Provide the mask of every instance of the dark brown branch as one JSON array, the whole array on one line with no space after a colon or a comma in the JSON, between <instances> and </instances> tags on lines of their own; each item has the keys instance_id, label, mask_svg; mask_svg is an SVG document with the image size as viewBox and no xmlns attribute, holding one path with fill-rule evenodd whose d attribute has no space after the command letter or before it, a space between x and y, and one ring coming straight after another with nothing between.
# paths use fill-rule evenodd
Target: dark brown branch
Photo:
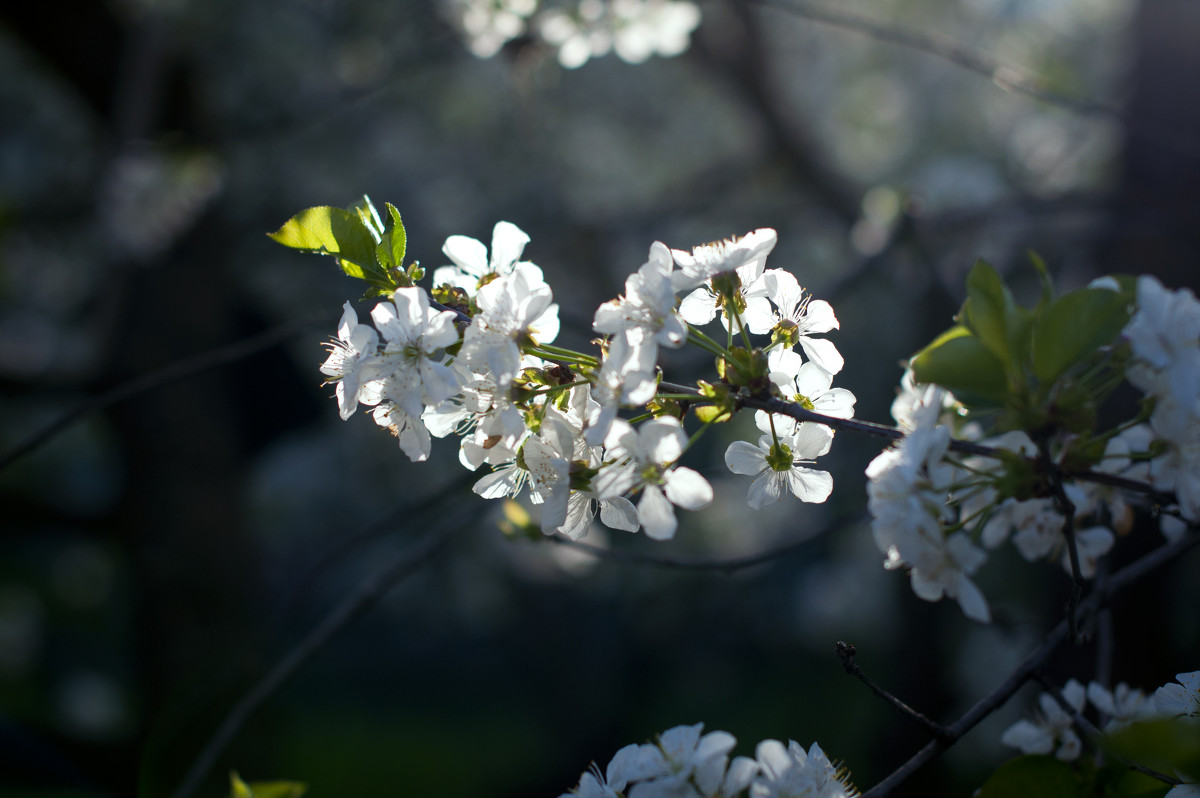
<instances>
[{"instance_id":1,"label":"dark brown branch","mask_svg":"<svg viewBox=\"0 0 1200 798\"><path fill-rule=\"evenodd\" d=\"M1081 640L1078 624L1077 610L1085 582L1081 572L1074 521L1076 508L1065 492L1062 475L1050 452L1048 438L1042 435L1037 442L1039 454L1037 463L1050 479L1053 498L1063 519L1062 533L1066 543L1072 579L1071 591L1066 610L1070 636L1073 642L1079 644Z\"/></svg>"},{"instance_id":2,"label":"dark brown branch","mask_svg":"<svg viewBox=\"0 0 1200 798\"><path fill-rule=\"evenodd\" d=\"M901 712L905 716L921 725L935 740L950 744L945 727L912 708L880 686L869 677L854 660L857 652L855 646L839 641L836 645L835 650L846 673L855 676L878 696Z\"/></svg>"}]
</instances>

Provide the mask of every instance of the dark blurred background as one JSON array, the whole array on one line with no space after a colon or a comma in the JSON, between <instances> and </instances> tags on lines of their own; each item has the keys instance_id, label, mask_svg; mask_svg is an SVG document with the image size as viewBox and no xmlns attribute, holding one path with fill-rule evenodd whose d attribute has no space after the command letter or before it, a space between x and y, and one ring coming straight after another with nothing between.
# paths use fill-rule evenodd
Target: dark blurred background
<instances>
[{"instance_id":1,"label":"dark blurred background","mask_svg":"<svg viewBox=\"0 0 1200 798\"><path fill-rule=\"evenodd\" d=\"M943 57L766 5L711 0L686 54L630 65L609 54L567 71L537 37L519 35L488 60L473 56L460 29L460 5L392 0L97 0L8 4L0 15L0 451L105 391L241 340L257 348L92 412L0 474L0 795L168 796L234 702L332 609L427 533L451 532L449 545L309 660L251 716L196 794L225 795L228 774L308 781L311 795L553 796L573 786L589 762L683 722L731 730L745 755L764 737L817 741L867 788L907 758L925 738L840 671L833 642L854 641L868 673L927 714L948 721L993 687L1058 619L1068 584L1058 567L1026 565L1005 548L979 574L998 622L982 629L950 603L924 604L901 575L883 571L865 522L863 471L879 444L842 434L823 465L835 472L836 492L825 506L785 504L752 514L743 501L750 480L725 473L722 451L748 424L707 437L691 463L713 479L718 501L665 544L596 529L587 542L657 557L731 558L807 540L770 564L731 574L611 562L551 544L506 541L447 440L416 466L362 413L343 423L316 369L346 301L362 290L328 259L290 253L264 236L304 206L353 204L362 194L397 205L409 230L409 256L435 268L447 234L489 239L496 220L513 221L533 237L524 255L542 266L561 306L566 345L585 345L595 306L618 294L655 239L681 248L770 225L780 232L769 266L788 268L838 312L846 367L835 383L857 393L859 417L885 422L903 359L951 322L973 259L986 257L1020 286L1032 283L1025 250L1037 250L1068 289L1106 271L1153 272L1174 287L1193 282L1200 228L1200 5L1184 0L861 0L836 6L1027 71L987 77ZM1151 689L1200 664L1194 558L1132 592L1116 610L1113 678ZM1017 700L904 788L907 795L967 795L1004 756L998 736L1026 707ZM1094 673L1097 650L1091 643L1055 658L1051 676ZM1072 102L1043 102L1004 87L1015 73ZM1118 564L1158 543L1152 527L1117 543ZM705 375L706 358L680 353L669 365L680 382Z\"/></svg>"}]
</instances>

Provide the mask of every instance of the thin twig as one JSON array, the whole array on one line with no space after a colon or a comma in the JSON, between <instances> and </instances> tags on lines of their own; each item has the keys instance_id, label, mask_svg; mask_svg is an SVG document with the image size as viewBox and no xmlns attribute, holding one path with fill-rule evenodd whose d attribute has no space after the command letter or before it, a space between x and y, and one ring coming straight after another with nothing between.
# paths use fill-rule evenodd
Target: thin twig
<instances>
[{"instance_id":1,"label":"thin twig","mask_svg":"<svg viewBox=\"0 0 1200 798\"><path fill-rule=\"evenodd\" d=\"M759 553L731 559L710 559L669 557L622 549L610 549L557 535L547 538L551 541L582 551L596 557L626 564L644 565L681 570L704 570L731 573L765 563L808 545L821 536L816 535L776 547Z\"/></svg>"},{"instance_id":2,"label":"thin twig","mask_svg":"<svg viewBox=\"0 0 1200 798\"><path fill-rule=\"evenodd\" d=\"M989 715L1009 700L1033 675L1068 636L1068 623L1064 618L1043 640L1036 650L995 690L983 698L947 728L946 741L936 739L930 742L894 771L862 795L861 798L884 798L905 781L917 770L961 738ZM1080 613L1091 613L1103 606L1118 592L1180 556L1189 549L1200 543L1200 533L1193 529L1188 534L1153 551L1118 571L1106 585L1096 590L1080 603Z\"/></svg>"},{"instance_id":3,"label":"thin twig","mask_svg":"<svg viewBox=\"0 0 1200 798\"><path fill-rule=\"evenodd\" d=\"M44 445L85 416L170 383L253 356L271 348L324 321L311 318L291 322L255 336L174 363L126 382L80 404L43 428L35 432L0 458L0 471Z\"/></svg>"},{"instance_id":4,"label":"thin twig","mask_svg":"<svg viewBox=\"0 0 1200 798\"><path fill-rule=\"evenodd\" d=\"M1049 476L1054 500L1063 519L1062 533L1066 542L1072 580L1072 587L1066 610L1070 636L1073 642L1079 644L1081 640L1078 624L1077 610L1085 583L1081 572L1074 521L1076 508L1065 492L1062 475L1050 452L1048 436L1040 435L1037 440L1039 464L1043 472Z\"/></svg>"},{"instance_id":5,"label":"thin twig","mask_svg":"<svg viewBox=\"0 0 1200 798\"><path fill-rule=\"evenodd\" d=\"M1126 121L1123 111L1115 105L1086 99L1078 99L1044 88L1038 78L1025 69L1006 64L948 40L934 37L920 31L882 23L863 16L800 0L741 0L745 2L776 9L812 21L837 27L942 59L959 67L987 78L1000 88L1020 94L1080 116L1112 119L1124 125ZM1142 120L1143 130L1150 137L1180 154L1194 157L1200 154L1200 141L1195 136L1175 130L1163 125Z\"/></svg>"},{"instance_id":6,"label":"thin twig","mask_svg":"<svg viewBox=\"0 0 1200 798\"><path fill-rule=\"evenodd\" d=\"M898 710L904 715L925 728L935 739L949 744L946 728L911 707L884 689L868 676L854 660L857 653L855 646L838 640L835 651L841 661L843 669L860 680L878 696Z\"/></svg>"},{"instance_id":7,"label":"thin twig","mask_svg":"<svg viewBox=\"0 0 1200 798\"><path fill-rule=\"evenodd\" d=\"M447 521L440 529L428 535L360 585L357 591L336 607L243 696L226 715L213 735L199 753L172 798L189 798L210 771L217 758L234 738L250 715L302 665L329 642L334 636L376 603L393 587L430 559L446 542L457 526Z\"/></svg>"}]
</instances>

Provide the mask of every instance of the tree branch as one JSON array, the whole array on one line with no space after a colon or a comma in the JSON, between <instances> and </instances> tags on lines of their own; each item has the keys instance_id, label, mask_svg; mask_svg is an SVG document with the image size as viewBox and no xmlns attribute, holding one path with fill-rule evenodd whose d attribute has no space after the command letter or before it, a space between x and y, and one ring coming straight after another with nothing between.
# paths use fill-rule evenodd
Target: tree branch
<instances>
[{"instance_id":1,"label":"tree branch","mask_svg":"<svg viewBox=\"0 0 1200 798\"><path fill-rule=\"evenodd\" d=\"M112 389L85 401L41 429L0 457L0 471L52 440L80 419L105 408L176 381L253 356L271 348L321 323L325 323L325 319L310 318L287 323L250 338L188 358L126 382Z\"/></svg>"},{"instance_id":2,"label":"tree branch","mask_svg":"<svg viewBox=\"0 0 1200 798\"><path fill-rule=\"evenodd\" d=\"M942 59L956 66L987 78L1000 88L1023 95L1079 116L1111 119L1126 127L1127 120L1120 107L1098 101L1075 98L1044 88L1043 81L1025 69L1003 63L950 41L933 37L919 31L881 23L860 15L833 9L802 0L742 0L742 2L779 10L812 21L837 27ZM1139 120L1147 137L1179 154L1193 158L1200 156L1200 141L1195 136L1152 121Z\"/></svg>"},{"instance_id":3,"label":"tree branch","mask_svg":"<svg viewBox=\"0 0 1200 798\"><path fill-rule=\"evenodd\" d=\"M1043 640L1037 649L994 691L978 702L947 728L946 741L933 740L892 773L863 794L860 798L883 798L905 781L918 769L961 738L989 715L1009 700L1043 665L1068 636L1069 624L1064 618ZM1090 614L1106 604L1115 594L1173 560L1200 543L1200 533L1194 529L1177 540L1166 544L1124 567L1113 576L1106 585L1096 590L1080 603L1080 614Z\"/></svg>"},{"instance_id":4,"label":"tree branch","mask_svg":"<svg viewBox=\"0 0 1200 798\"><path fill-rule=\"evenodd\" d=\"M901 712L905 716L913 720L923 727L938 741L947 742L947 729L911 707L885 690L870 678L854 660L857 653L855 646L839 641L836 645L836 652L846 673L856 677L861 681L878 696Z\"/></svg>"},{"instance_id":5,"label":"tree branch","mask_svg":"<svg viewBox=\"0 0 1200 798\"><path fill-rule=\"evenodd\" d=\"M595 557L625 564L645 565L682 570L711 570L729 574L771 561L809 544L819 538L818 534L755 554L729 559L709 559L668 557L635 551L607 548L585 543L558 535L550 536L547 540L585 552Z\"/></svg>"},{"instance_id":6,"label":"tree branch","mask_svg":"<svg viewBox=\"0 0 1200 798\"><path fill-rule=\"evenodd\" d=\"M430 533L360 585L359 589L336 607L243 696L226 715L209 741L199 753L177 789L172 794L172 798L189 798L210 771L217 758L234 738L250 715L271 695L283 685L289 677L337 634L376 603L393 587L433 557L447 541L458 525L446 520L440 529Z\"/></svg>"}]
</instances>

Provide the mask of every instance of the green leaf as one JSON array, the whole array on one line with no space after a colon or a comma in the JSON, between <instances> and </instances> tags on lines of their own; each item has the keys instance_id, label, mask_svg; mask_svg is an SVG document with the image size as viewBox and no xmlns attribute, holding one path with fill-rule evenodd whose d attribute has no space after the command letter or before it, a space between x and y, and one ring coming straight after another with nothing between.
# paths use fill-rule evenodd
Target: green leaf
<instances>
[{"instance_id":1,"label":"green leaf","mask_svg":"<svg viewBox=\"0 0 1200 798\"><path fill-rule=\"evenodd\" d=\"M240 779L240 777L236 771L230 771L230 781L231 785L230 798L254 798L254 793L248 785Z\"/></svg>"},{"instance_id":2,"label":"green leaf","mask_svg":"<svg viewBox=\"0 0 1200 798\"><path fill-rule=\"evenodd\" d=\"M1104 787L1104 798L1163 798L1169 790L1170 786L1157 779L1143 773L1132 770L1126 770Z\"/></svg>"},{"instance_id":3,"label":"green leaf","mask_svg":"<svg viewBox=\"0 0 1200 798\"><path fill-rule=\"evenodd\" d=\"M301 798L307 790L307 785L302 783L285 781L276 781L274 782L254 782L250 784L254 798Z\"/></svg>"},{"instance_id":4,"label":"green leaf","mask_svg":"<svg viewBox=\"0 0 1200 798\"><path fill-rule=\"evenodd\" d=\"M298 250L333 255L339 259L342 269L347 275L363 279L384 277L375 262L375 239L358 214L329 206L320 206L304 210L292 217L278 230L267 236L279 243Z\"/></svg>"},{"instance_id":5,"label":"green leaf","mask_svg":"<svg viewBox=\"0 0 1200 798\"><path fill-rule=\"evenodd\" d=\"M1185 718L1171 718L1145 721L1132 724L1110 736L1108 747L1115 755L1165 774L1176 774L1190 782L1200 781L1200 723Z\"/></svg>"},{"instance_id":6,"label":"green leaf","mask_svg":"<svg viewBox=\"0 0 1200 798\"><path fill-rule=\"evenodd\" d=\"M1023 756L1009 761L996 770L976 794L976 798L1074 798L1078 795L1079 787L1074 771L1070 765L1051 756Z\"/></svg>"},{"instance_id":7,"label":"green leaf","mask_svg":"<svg viewBox=\"0 0 1200 798\"><path fill-rule=\"evenodd\" d=\"M1083 288L1063 295L1052 301L1034 322L1031 338L1033 370L1040 380L1052 382L1073 366L1084 361L1098 348L1111 342L1129 321L1129 297L1122 293L1102 288Z\"/></svg>"},{"instance_id":8,"label":"green leaf","mask_svg":"<svg viewBox=\"0 0 1200 798\"><path fill-rule=\"evenodd\" d=\"M992 266L981 259L977 261L967 278L968 296L961 313L961 323L975 335L1001 362L1008 364L1013 362L1009 341L1009 322L1014 310L1014 303L1010 293L997 272Z\"/></svg>"},{"instance_id":9,"label":"green leaf","mask_svg":"<svg viewBox=\"0 0 1200 798\"><path fill-rule=\"evenodd\" d=\"M307 785L302 783L286 781L262 782L253 782L248 784L242 780L236 771L230 771L230 777L231 787L230 798L301 798L307 789Z\"/></svg>"},{"instance_id":10,"label":"green leaf","mask_svg":"<svg viewBox=\"0 0 1200 798\"><path fill-rule=\"evenodd\" d=\"M392 221L392 227L388 235L387 241L390 247L393 265L402 267L406 252L406 231L398 211L391 203L386 203L386 208Z\"/></svg>"},{"instance_id":11,"label":"green leaf","mask_svg":"<svg viewBox=\"0 0 1200 798\"><path fill-rule=\"evenodd\" d=\"M364 194L362 200L351 207L351 210L356 211L363 225L377 242L382 239L384 231L384 224L368 195Z\"/></svg>"},{"instance_id":12,"label":"green leaf","mask_svg":"<svg viewBox=\"0 0 1200 798\"><path fill-rule=\"evenodd\" d=\"M1040 255L1033 250L1029 250L1027 254L1031 262L1038 274L1042 289L1041 295L1036 310L1040 312L1041 309L1050 303L1054 295L1054 288L1052 279L1048 269Z\"/></svg>"},{"instance_id":13,"label":"green leaf","mask_svg":"<svg viewBox=\"0 0 1200 798\"><path fill-rule=\"evenodd\" d=\"M940 385L951 391L964 403L986 406L1003 406L1008 394L1008 384L1003 362L964 326L956 325L945 332L909 361L917 382Z\"/></svg>"}]
</instances>

